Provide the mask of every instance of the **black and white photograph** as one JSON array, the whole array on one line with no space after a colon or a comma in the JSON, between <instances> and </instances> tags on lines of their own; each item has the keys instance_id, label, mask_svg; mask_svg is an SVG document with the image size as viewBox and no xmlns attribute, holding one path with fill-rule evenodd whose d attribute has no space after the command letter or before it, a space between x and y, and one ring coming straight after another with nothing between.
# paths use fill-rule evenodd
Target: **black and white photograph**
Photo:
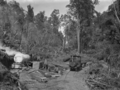
<instances>
[{"instance_id":1,"label":"black and white photograph","mask_svg":"<svg viewBox=\"0 0 120 90\"><path fill-rule=\"evenodd\" d=\"M120 0L0 0L0 90L120 90Z\"/></svg>"}]
</instances>

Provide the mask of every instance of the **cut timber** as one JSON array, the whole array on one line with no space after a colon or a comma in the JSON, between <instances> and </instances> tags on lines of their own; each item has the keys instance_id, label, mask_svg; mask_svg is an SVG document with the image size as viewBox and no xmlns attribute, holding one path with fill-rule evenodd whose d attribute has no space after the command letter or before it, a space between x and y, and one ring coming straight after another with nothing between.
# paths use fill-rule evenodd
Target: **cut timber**
<instances>
[{"instance_id":1,"label":"cut timber","mask_svg":"<svg viewBox=\"0 0 120 90\"><path fill-rule=\"evenodd\" d=\"M38 61L34 61L32 67L33 69L38 70L40 66L40 62Z\"/></svg>"},{"instance_id":2,"label":"cut timber","mask_svg":"<svg viewBox=\"0 0 120 90\"><path fill-rule=\"evenodd\" d=\"M62 76L60 74L56 74L51 76L53 77L53 78Z\"/></svg>"}]
</instances>

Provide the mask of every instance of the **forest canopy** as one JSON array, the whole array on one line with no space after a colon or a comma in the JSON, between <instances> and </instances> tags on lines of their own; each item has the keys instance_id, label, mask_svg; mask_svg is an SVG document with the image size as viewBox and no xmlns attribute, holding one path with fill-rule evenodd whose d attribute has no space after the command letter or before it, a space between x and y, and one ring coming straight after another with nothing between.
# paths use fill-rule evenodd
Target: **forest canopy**
<instances>
[{"instance_id":1,"label":"forest canopy","mask_svg":"<svg viewBox=\"0 0 120 90\"><path fill-rule=\"evenodd\" d=\"M106 82L104 83L108 85L106 86L113 86L118 89L110 89L113 90L120 90L119 80L120 70L120 0L116 0L109 6L107 10L102 13L99 12L95 10L95 5L99 4L99 0L69 0L69 4L65 7L69 9L68 10L65 14L61 15L59 10L55 9L51 12L50 17L49 17L45 15L46 11L39 11L39 13L35 15L34 12L34 8L30 5L27 6L27 11L22 8L19 3L14 0L15 1L6 2L6 0L0 0L0 41L5 45L9 47L24 53L31 54L36 57L39 57L43 56L42 60L46 58L54 61L57 56L57 60L59 60L58 57L64 58L65 56L78 53L79 55L84 54L88 55L94 58L97 62L102 61L108 65L109 69L110 70L103 70L97 67L98 66L93 66L91 70L96 69L96 72L100 70L99 76L101 75L102 80L104 80L100 82ZM109 79L111 83L105 81L105 80ZM116 74L116 78L111 78L115 76ZM104 75L102 74L100 73L104 73Z\"/></svg>"},{"instance_id":2,"label":"forest canopy","mask_svg":"<svg viewBox=\"0 0 120 90\"><path fill-rule=\"evenodd\" d=\"M25 53L32 54L38 56L42 54L47 54L51 56L56 56L57 54L64 53L68 53L76 51L76 52L81 53L87 52L90 51L98 52L102 59L102 56L103 52L107 54L106 57L113 53L119 53L119 22L120 24L119 13L119 0L117 0L112 4L109 6L108 10L101 13L95 10L95 6L100 3L99 2L98 0L70 0L69 4L65 6L69 9L68 10L67 14L61 15L58 9L54 9L51 13L50 17L49 17L45 15L45 11L41 11L37 14L35 16L34 12L34 8L30 5L27 6L27 11L22 8L18 2L14 1L7 2L4 0L0 0L0 38L3 43L10 47ZM59 29L61 26L64 32L60 32ZM111 51L108 54L107 51ZM116 50L117 47L117 52Z\"/></svg>"}]
</instances>

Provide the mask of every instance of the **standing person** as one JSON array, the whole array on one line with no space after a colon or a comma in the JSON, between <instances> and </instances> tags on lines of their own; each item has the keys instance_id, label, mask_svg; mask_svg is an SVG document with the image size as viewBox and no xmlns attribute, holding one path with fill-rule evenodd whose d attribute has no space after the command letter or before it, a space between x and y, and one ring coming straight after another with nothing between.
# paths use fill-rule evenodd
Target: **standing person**
<instances>
[{"instance_id":1,"label":"standing person","mask_svg":"<svg viewBox=\"0 0 120 90\"><path fill-rule=\"evenodd\" d=\"M47 70L47 65L48 63L46 59L44 61L44 69Z\"/></svg>"}]
</instances>

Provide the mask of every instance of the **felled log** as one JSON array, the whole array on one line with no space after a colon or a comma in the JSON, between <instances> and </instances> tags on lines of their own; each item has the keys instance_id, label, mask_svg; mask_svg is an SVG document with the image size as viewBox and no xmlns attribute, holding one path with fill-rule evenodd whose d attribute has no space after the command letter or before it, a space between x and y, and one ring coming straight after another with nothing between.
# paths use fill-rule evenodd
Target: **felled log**
<instances>
[{"instance_id":1,"label":"felled log","mask_svg":"<svg viewBox=\"0 0 120 90\"><path fill-rule=\"evenodd\" d=\"M109 88L115 88L113 86L106 84L102 82L98 81L94 79L90 80L86 80L86 84L91 88L97 88L95 87L100 88L104 90L107 90Z\"/></svg>"}]
</instances>

